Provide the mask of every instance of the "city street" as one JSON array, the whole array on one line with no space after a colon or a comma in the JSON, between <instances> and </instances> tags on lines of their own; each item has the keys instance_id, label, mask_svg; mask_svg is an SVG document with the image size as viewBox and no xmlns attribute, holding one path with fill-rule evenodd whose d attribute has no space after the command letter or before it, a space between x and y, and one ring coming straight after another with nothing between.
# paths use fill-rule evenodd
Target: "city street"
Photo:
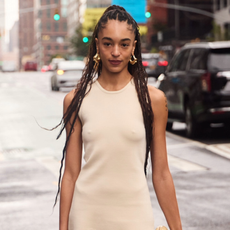
<instances>
[{"instance_id":1,"label":"city street","mask_svg":"<svg viewBox=\"0 0 230 230\"><path fill-rule=\"evenodd\" d=\"M57 182L63 145L65 138L64 132L60 139L56 140L60 127L52 131L48 131L41 128L42 127L50 129L56 126L61 121L63 99L69 89L63 89L58 92L51 92L50 79L52 72L43 73L39 72L0 73L0 201L0 230L58 230L58 205L53 209L54 200L57 190ZM195 140L191 140L184 137L184 124L175 123L172 132L167 132L167 144L169 165L174 181L184 230L217 230L230 229L230 139L228 131L224 136L223 127L214 127L206 132L204 137ZM148 179L155 220L155 228L159 225L167 225L162 212L157 202L151 182L151 170L149 169ZM154 80L150 79L150 84L155 84Z\"/></svg>"}]
</instances>

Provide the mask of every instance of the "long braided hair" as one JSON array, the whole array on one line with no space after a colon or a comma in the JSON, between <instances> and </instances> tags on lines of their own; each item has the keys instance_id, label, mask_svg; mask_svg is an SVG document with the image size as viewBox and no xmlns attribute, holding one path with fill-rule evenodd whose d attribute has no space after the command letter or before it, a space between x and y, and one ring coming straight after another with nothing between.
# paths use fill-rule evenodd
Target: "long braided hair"
<instances>
[{"instance_id":1,"label":"long braided hair","mask_svg":"<svg viewBox=\"0 0 230 230\"><path fill-rule=\"evenodd\" d=\"M94 62L93 58L97 51L96 46L95 38L98 38L98 34L100 30L104 27L109 20L119 20L120 22L125 21L129 25L131 25L135 35L136 47L134 53L137 59L137 63L134 65L128 64L128 70L133 77L135 86L142 111L145 129L146 137L146 156L144 166L144 171L146 175L146 170L152 137L152 133L153 113L151 106L151 102L147 86L147 75L144 68L142 64L141 49L140 35L136 21L132 18L130 14L122 7L116 5L112 5L106 9L104 13L98 22L94 30L91 43L89 49L86 66L84 70L81 78L76 87L74 97L70 104L59 125L63 124L57 139L58 139L69 121L71 126L69 134L67 136L65 144L63 150L63 155L61 161L61 165L59 173L58 190L56 195L54 207L56 205L59 192L60 192L60 187L63 164L65 156L67 144L70 138L72 132L83 100L85 96L90 90L95 78L100 75L102 68L102 64L100 61L98 68L94 68ZM73 118L74 121L70 122L70 119Z\"/></svg>"}]
</instances>

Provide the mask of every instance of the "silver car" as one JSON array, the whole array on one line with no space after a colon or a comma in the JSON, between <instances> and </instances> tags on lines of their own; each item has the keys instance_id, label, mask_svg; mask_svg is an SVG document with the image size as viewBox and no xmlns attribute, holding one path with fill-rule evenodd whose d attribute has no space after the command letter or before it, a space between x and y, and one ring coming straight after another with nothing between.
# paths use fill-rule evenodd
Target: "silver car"
<instances>
[{"instance_id":1,"label":"silver car","mask_svg":"<svg viewBox=\"0 0 230 230\"><path fill-rule=\"evenodd\" d=\"M82 72L85 66L85 63L82 61L62 61L58 63L57 66L56 70L53 71L53 74L51 78L51 89L54 91L60 91L58 90L62 87L75 87L78 81L81 77L82 76Z\"/></svg>"}]
</instances>

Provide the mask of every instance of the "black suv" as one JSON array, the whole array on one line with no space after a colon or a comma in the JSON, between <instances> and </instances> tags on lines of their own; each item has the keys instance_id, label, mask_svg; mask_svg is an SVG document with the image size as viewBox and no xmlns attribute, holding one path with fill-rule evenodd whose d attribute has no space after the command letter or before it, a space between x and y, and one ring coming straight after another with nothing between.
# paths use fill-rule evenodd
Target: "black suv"
<instances>
[{"instance_id":1,"label":"black suv","mask_svg":"<svg viewBox=\"0 0 230 230\"><path fill-rule=\"evenodd\" d=\"M165 73L160 75L158 79L159 87L166 95L168 102L168 108L169 112L167 128L171 130L173 121L178 121L185 122L187 126L186 132L188 137L193 137L200 133L204 127L208 126L212 123L224 123L230 126L230 41L226 41L222 42L196 43L186 44L174 57L167 69Z\"/></svg>"}]
</instances>

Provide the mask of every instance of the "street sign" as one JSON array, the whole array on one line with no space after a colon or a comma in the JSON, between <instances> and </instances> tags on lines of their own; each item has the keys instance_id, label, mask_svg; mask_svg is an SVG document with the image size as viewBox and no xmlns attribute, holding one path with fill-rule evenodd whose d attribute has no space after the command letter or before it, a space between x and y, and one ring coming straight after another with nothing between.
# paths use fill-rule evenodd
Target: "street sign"
<instances>
[{"instance_id":1,"label":"street sign","mask_svg":"<svg viewBox=\"0 0 230 230\"><path fill-rule=\"evenodd\" d=\"M127 11L127 12L131 14L131 15L135 20L137 23L141 23L145 24L147 21L145 14L146 12L146 0L125 0L127 1L121 0L112 0L112 5L118 5L124 7Z\"/></svg>"}]
</instances>

